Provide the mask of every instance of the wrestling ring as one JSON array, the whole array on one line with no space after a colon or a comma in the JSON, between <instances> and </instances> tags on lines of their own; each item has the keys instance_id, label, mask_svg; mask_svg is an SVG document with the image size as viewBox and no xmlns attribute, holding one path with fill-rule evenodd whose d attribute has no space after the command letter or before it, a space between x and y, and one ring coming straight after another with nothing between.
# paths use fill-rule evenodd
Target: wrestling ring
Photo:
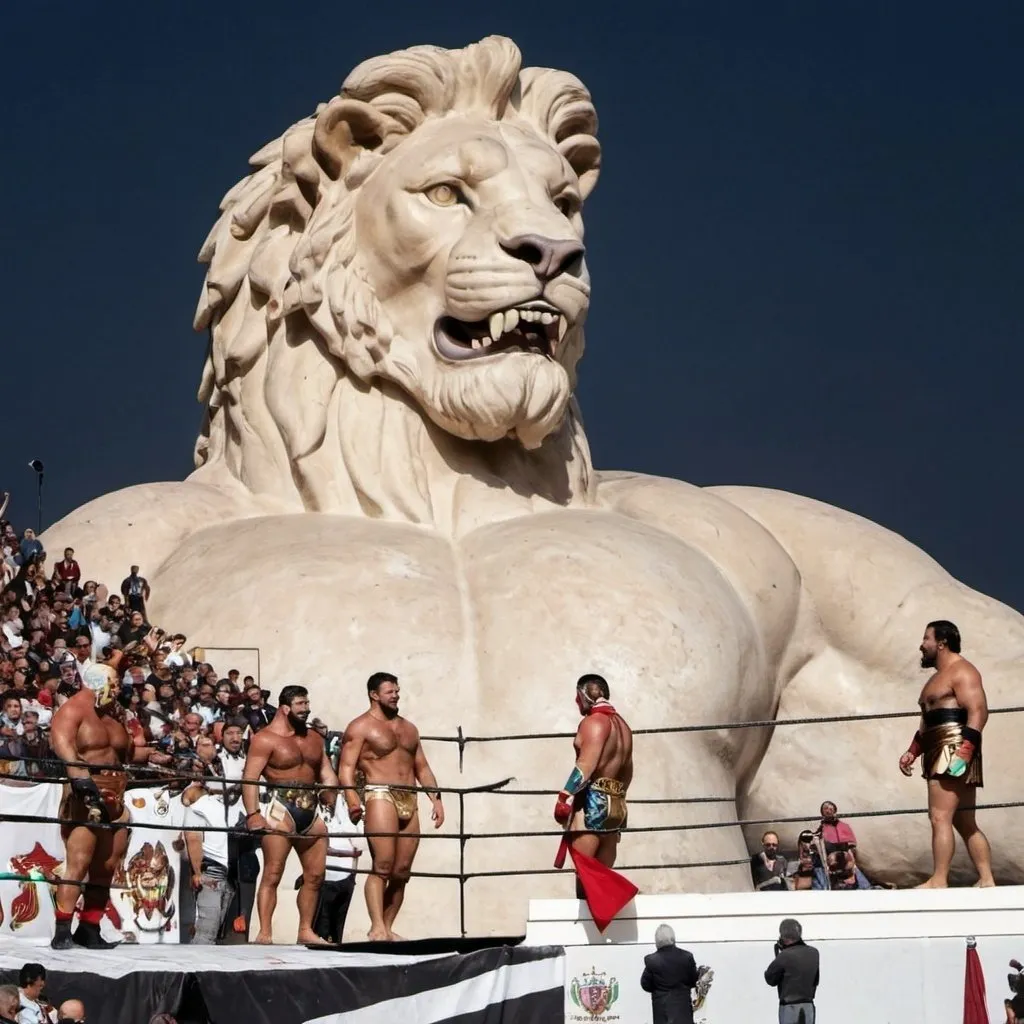
<instances>
[{"instance_id":1,"label":"wrestling ring","mask_svg":"<svg viewBox=\"0 0 1024 1024\"><path fill-rule=\"evenodd\" d=\"M544 866L489 870L467 870L466 855L468 844L482 840L550 839L552 854L564 833L558 826L540 830L474 831L466 830L466 798L484 795L496 800L505 797L535 798L547 802L553 801L556 790L517 788L515 778L511 777L479 785L463 787L440 786L441 793L456 799L456 830L418 833L368 832L367 837L404 835L430 841L458 842L458 871L412 870L411 878L454 881L458 884L460 938L471 939L467 927L467 884L478 878L510 878L560 874L571 875L571 871ZM890 712L874 714L825 716L729 723L693 724L634 730L634 736L787 728L918 718L917 712ZM675 832L695 832L736 827L778 830L783 825L806 825L819 819L817 808L807 808L807 813L773 817L702 821L627 827L621 830L624 835ZM473 745L544 740L572 741L573 733L548 733L490 736L465 735L460 726L452 736L422 736L424 744L455 744L461 768L466 749ZM115 830L143 827L148 831L181 833L181 825L152 821L138 827L134 822L97 824L39 815L11 813L0 802L0 822L30 826L72 824ZM749 856L743 858L688 860L669 863L617 862L615 870L625 875L656 871L731 868L750 863ZM198 776L144 765L126 768L129 778L127 795L139 789L155 787L184 787ZM630 795L630 806L659 805L683 806L733 804L736 797L722 796L647 797ZM864 810L844 809L841 818L848 821L927 814L923 793L919 806ZM9 864L0 866L0 882L42 885L63 883L63 879L51 872L20 873ZM70 780L62 774L29 780L7 778L3 786L63 785ZM1024 808L1024 800L978 803L979 813L1007 812ZM290 788L321 791L339 791L350 787L291 783ZM1021 713L1024 705L990 709L991 716ZM999 818L985 820L998 844ZM239 828L226 826L205 830L238 834ZM822 776L823 798L828 797L829 778ZM396 788L425 793L425 787L401 786ZM7 758L11 761L39 761L38 757ZM267 785L263 781L255 783L232 782L231 785ZM370 868L358 867L355 874L370 874ZM297 833L276 833L296 837Z\"/></svg>"}]
</instances>

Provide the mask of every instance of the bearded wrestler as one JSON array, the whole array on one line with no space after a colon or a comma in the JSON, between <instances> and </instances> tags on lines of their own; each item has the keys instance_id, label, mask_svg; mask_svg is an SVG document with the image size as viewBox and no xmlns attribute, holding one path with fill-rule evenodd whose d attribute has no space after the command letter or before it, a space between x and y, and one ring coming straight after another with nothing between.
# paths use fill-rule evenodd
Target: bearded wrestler
<instances>
[{"instance_id":1,"label":"bearded wrestler","mask_svg":"<svg viewBox=\"0 0 1024 1024\"><path fill-rule=\"evenodd\" d=\"M556 821L567 827L569 842L575 850L598 861L608 867L614 866L621 830L627 823L626 794L633 774L631 729L610 703L610 690L605 678L588 673L579 679L576 690L576 703L582 717L574 742L576 763L556 801L554 815ZM585 895L577 879L577 897L584 899Z\"/></svg>"},{"instance_id":2,"label":"bearded wrestler","mask_svg":"<svg viewBox=\"0 0 1024 1024\"><path fill-rule=\"evenodd\" d=\"M277 892L290 849L296 849L302 868L302 882L297 898L299 921L297 941L303 945L325 944L312 927L326 868L327 829L317 810L320 800L333 807L336 797L336 789L318 793L316 783L335 788L339 780L329 760L322 737L306 725L311 712L307 689L293 684L281 689L277 713L270 723L252 737L242 775L246 824L251 831L263 833L261 842L264 864L257 894L260 929L254 942L272 944L272 921L277 902ZM265 812L261 811L257 783L262 777L267 781L270 800Z\"/></svg>"},{"instance_id":3,"label":"bearded wrestler","mask_svg":"<svg viewBox=\"0 0 1024 1024\"><path fill-rule=\"evenodd\" d=\"M364 893L371 924L367 937L372 941L392 941L399 937L392 930L405 894L419 840L418 792L401 786L427 788L435 828L440 828L445 818L437 781L425 757L417 728L399 714L400 689L396 676L377 672L368 679L367 688L370 706L367 712L350 722L345 731L340 759L339 774L344 791L350 819L356 824L365 815L365 830L372 858L372 873L367 877ZM357 771L361 771L366 779L362 804L355 788Z\"/></svg>"},{"instance_id":4,"label":"bearded wrestler","mask_svg":"<svg viewBox=\"0 0 1024 1024\"><path fill-rule=\"evenodd\" d=\"M928 781L928 804L932 830L933 875L918 888L946 888L955 844L954 829L961 834L979 876L978 886L995 886L991 868L991 852L988 840L975 821L976 792L983 785L981 735L988 718L987 700L979 670L961 655L961 636L954 623L941 620L928 623L920 648L922 668L937 670L925 684L918 701L922 711L920 727L907 751L899 758L899 768L908 778L918 757L922 758L922 773Z\"/></svg>"},{"instance_id":5,"label":"bearded wrestler","mask_svg":"<svg viewBox=\"0 0 1024 1024\"><path fill-rule=\"evenodd\" d=\"M90 949L108 949L118 944L101 939L100 924L109 899L111 882L126 853L130 831L94 826L130 820L123 800L127 781L124 766L136 760L143 764L148 757L148 749L136 746L125 725L125 711L116 699L119 689L119 667L124 652L105 647L102 661L86 669L77 691L54 713L50 733L52 751L66 763L66 774L70 781L58 815L68 823L61 827L66 849L64 879L87 885L61 884L56 888L56 926L51 948L68 950L76 944ZM73 918L80 895L83 899L77 929L71 934ZM153 633L144 641L152 649L157 644ZM94 767L79 767L80 762Z\"/></svg>"}]
</instances>

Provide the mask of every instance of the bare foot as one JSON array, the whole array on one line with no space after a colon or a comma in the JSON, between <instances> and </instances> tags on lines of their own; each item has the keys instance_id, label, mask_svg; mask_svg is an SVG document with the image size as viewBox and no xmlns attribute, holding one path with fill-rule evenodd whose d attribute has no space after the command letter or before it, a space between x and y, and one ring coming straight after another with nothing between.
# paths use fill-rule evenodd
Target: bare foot
<instances>
[{"instance_id":1,"label":"bare foot","mask_svg":"<svg viewBox=\"0 0 1024 1024\"><path fill-rule=\"evenodd\" d=\"M406 941L402 936L392 930L389 934L389 941Z\"/></svg>"},{"instance_id":2,"label":"bare foot","mask_svg":"<svg viewBox=\"0 0 1024 1024\"><path fill-rule=\"evenodd\" d=\"M980 880L975 883L973 887L981 888L990 887L996 887L996 882L992 879L987 879L985 880Z\"/></svg>"},{"instance_id":3,"label":"bare foot","mask_svg":"<svg viewBox=\"0 0 1024 1024\"><path fill-rule=\"evenodd\" d=\"M382 928L371 928L367 935L368 940L372 942L382 942L391 940L389 934L385 928L381 927Z\"/></svg>"},{"instance_id":4,"label":"bare foot","mask_svg":"<svg viewBox=\"0 0 1024 1024\"><path fill-rule=\"evenodd\" d=\"M931 878L919 885L914 887L916 889L944 889L948 888L948 883Z\"/></svg>"},{"instance_id":5,"label":"bare foot","mask_svg":"<svg viewBox=\"0 0 1024 1024\"><path fill-rule=\"evenodd\" d=\"M254 944L273 944L272 935L269 935L259 932L256 937L252 940Z\"/></svg>"},{"instance_id":6,"label":"bare foot","mask_svg":"<svg viewBox=\"0 0 1024 1024\"><path fill-rule=\"evenodd\" d=\"M327 941L312 931L298 933L297 940L297 944L309 946L330 945Z\"/></svg>"}]
</instances>

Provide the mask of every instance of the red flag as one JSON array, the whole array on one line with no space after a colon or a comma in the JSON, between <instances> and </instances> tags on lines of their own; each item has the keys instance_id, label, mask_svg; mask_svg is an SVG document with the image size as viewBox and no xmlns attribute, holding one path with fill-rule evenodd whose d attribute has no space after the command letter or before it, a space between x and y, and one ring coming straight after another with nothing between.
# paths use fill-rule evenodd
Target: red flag
<instances>
[{"instance_id":1,"label":"red flag","mask_svg":"<svg viewBox=\"0 0 1024 1024\"><path fill-rule=\"evenodd\" d=\"M984 977L982 968L974 939L968 939L967 943L965 972L963 1024L988 1024L989 1019L986 1003L986 995Z\"/></svg>"},{"instance_id":2,"label":"red flag","mask_svg":"<svg viewBox=\"0 0 1024 1024\"><path fill-rule=\"evenodd\" d=\"M555 862L555 867L561 868L564 863L566 852L572 857L577 877L592 917L600 933L604 932L613 919L638 893L639 889L623 876L592 858L577 851L563 838Z\"/></svg>"}]
</instances>

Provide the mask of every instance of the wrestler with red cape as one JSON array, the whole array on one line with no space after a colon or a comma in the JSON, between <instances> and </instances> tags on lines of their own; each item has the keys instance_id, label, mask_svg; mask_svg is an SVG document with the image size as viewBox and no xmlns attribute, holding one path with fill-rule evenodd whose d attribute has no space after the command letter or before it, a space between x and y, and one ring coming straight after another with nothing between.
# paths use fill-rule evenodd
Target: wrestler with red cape
<instances>
[{"instance_id":1,"label":"wrestler with red cape","mask_svg":"<svg viewBox=\"0 0 1024 1024\"><path fill-rule=\"evenodd\" d=\"M610 922L639 891L632 883L613 870L622 828L627 824L626 794L633 775L631 729L610 702L610 687L601 676L589 674L579 678L576 689L576 703L582 717L575 739L576 763L556 802L554 817L567 828L554 864L561 869L567 852L572 857L577 877L577 897L586 901L592 917L600 932L604 932Z\"/></svg>"}]
</instances>

